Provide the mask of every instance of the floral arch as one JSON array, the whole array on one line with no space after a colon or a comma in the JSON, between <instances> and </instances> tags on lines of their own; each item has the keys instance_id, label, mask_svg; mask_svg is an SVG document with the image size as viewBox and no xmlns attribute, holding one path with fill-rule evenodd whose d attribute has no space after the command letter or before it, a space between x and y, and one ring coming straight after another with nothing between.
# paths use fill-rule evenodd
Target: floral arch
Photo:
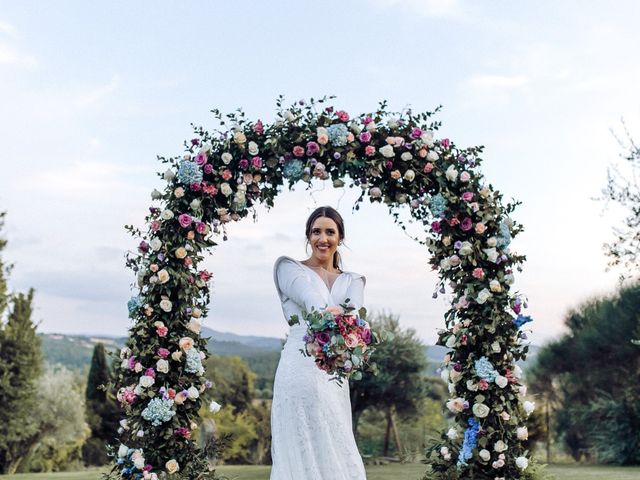
<instances>
[{"instance_id":1,"label":"floral arch","mask_svg":"<svg viewBox=\"0 0 640 480\"><path fill-rule=\"evenodd\" d=\"M449 348L441 370L451 396L445 407L455 414L455 425L427 450L433 479L473 478L529 478L525 420L534 405L523 400L526 391L515 363L528 352L520 326L531 319L520 314L526 302L512 290L513 272L526 258L509 251L509 243L523 228L509 217L516 204L502 204L502 195L485 181L480 171L482 146L464 149L435 134L440 124L432 120L433 113L389 112L384 101L375 112L354 117L329 105L333 97L301 101L285 108L279 96L277 121L270 125L247 119L241 110L225 115L213 109L220 128L211 132L195 126L196 138L186 143L183 157L159 159L169 167L161 176L167 183L163 191L154 190L144 231L128 225L129 232L142 239L135 255L128 256L128 265L136 272L138 293L127 304L133 322L117 373L117 397L125 412L110 478L164 478L187 479L217 478L206 459L207 448L199 448L192 437L202 404L201 395L213 385L206 380L202 360L207 356L207 340L200 336L201 319L206 316L211 274L197 266L220 235L226 240L226 224L244 218L256 202L272 207L280 185L330 178L335 186L358 187L363 191L357 201L384 202L398 224L400 208L408 208L410 215L424 225L432 268L440 273L434 296L449 291L453 300L437 342Z\"/></svg>"}]
</instances>

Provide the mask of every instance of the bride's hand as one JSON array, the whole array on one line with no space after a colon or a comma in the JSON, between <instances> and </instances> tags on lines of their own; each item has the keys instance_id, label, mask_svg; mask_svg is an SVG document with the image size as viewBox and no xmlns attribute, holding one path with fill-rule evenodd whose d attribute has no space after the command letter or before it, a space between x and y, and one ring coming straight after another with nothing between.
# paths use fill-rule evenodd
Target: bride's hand
<instances>
[{"instance_id":1,"label":"bride's hand","mask_svg":"<svg viewBox=\"0 0 640 480\"><path fill-rule=\"evenodd\" d=\"M340 315L344 314L344 309L340 306L330 306L326 308L325 311L330 313L334 315Z\"/></svg>"}]
</instances>

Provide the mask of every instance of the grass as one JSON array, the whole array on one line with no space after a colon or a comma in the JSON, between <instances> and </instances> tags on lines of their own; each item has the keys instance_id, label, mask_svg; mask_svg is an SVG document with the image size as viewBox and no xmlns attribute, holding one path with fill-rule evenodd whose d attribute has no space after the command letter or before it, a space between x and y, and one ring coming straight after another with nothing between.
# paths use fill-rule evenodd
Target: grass
<instances>
[{"instance_id":1,"label":"grass","mask_svg":"<svg viewBox=\"0 0 640 480\"><path fill-rule=\"evenodd\" d=\"M555 476L557 480L637 480L640 476L640 467L619 467L568 465L552 465L545 470ZM420 464L411 464L399 465L395 464L380 466L367 466L367 480L396 480L400 479L417 480L421 478L426 468ZM77 472L48 473L40 474L23 474L7 476L0 476L1 480L82 480L99 479L101 470L96 469ZM268 480L270 467L266 466L221 466L218 471L235 480Z\"/></svg>"}]
</instances>

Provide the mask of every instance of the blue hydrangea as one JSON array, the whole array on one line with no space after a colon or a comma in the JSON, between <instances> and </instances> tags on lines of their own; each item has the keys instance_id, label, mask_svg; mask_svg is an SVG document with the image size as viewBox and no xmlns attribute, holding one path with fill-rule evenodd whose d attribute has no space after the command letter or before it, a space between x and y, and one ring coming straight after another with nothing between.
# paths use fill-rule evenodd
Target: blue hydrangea
<instances>
[{"instance_id":1,"label":"blue hydrangea","mask_svg":"<svg viewBox=\"0 0 640 480\"><path fill-rule=\"evenodd\" d=\"M497 247L504 249L504 248L508 247L512 240L512 238L509 227L505 222L499 224L499 229L497 239Z\"/></svg>"},{"instance_id":2,"label":"blue hydrangea","mask_svg":"<svg viewBox=\"0 0 640 480\"><path fill-rule=\"evenodd\" d=\"M439 193L431 198L429 204L430 210L433 216L437 218L442 217L446 211L447 203L446 199Z\"/></svg>"},{"instance_id":3,"label":"blue hydrangea","mask_svg":"<svg viewBox=\"0 0 640 480\"><path fill-rule=\"evenodd\" d=\"M131 318L142 305L142 301L140 297L139 296L135 296L130 298L130 299L127 303L128 313L129 311L129 315Z\"/></svg>"},{"instance_id":4,"label":"blue hydrangea","mask_svg":"<svg viewBox=\"0 0 640 480\"><path fill-rule=\"evenodd\" d=\"M327 129L327 133L331 144L336 147L343 146L347 145L347 137L349 132L345 124L331 124Z\"/></svg>"},{"instance_id":5,"label":"blue hydrangea","mask_svg":"<svg viewBox=\"0 0 640 480\"><path fill-rule=\"evenodd\" d=\"M533 320L530 316L526 316L519 314L518 314L517 318L513 320L513 321L517 328L521 327L525 324L533 321Z\"/></svg>"},{"instance_id":6,"label":"blue hydrangea","mask_svg":"<svg viewBox=\"0 0 640 480\"><path fill-rule=\"evenodd\" d=\"M284 177L289 178L293 180L298 180L302 177L304 169L304 165L302 161L297 159L295 159L286 162L283 168L283 173Z\"/></svg>"},{"instance_id":7,"label":"blue hydrangea","mask_svg":"<svg viewBox=\"0 0 640 480\"><path fill-rule=\"evenodd\" d=\"M195 162L188 160L183 160L180 164L178 169L177 176L179 182L186 185L190 185L194 183L200 183L203 178L203 173L201 169Z\"/></svg>"},{"instance_id":8,"label":"blue hydrangea","mask_svg":"<svg viewBox=\"0 0 640 480\"><path fill-rule=\"evenodd\" d=\"M463 444L459 454L457 463L458 467L467 465L467 460L471 459L473 455L473 451L476 447L477 443L477 438L480 428L480 424L478 420L472 417L468 421L469 427L465 431Z\"/></svg>"},{"instance_id":9,"label":"blue hydrangea","mask_svg":"<svg viewBox=\"0 0 640 480\"><path fill-rule=\"evenodd\" d=\"M151 400L147 406L142 412L142 417L146 420L151 422L153 426L158 426L165 422L169 421L177 413L172 409L174 401L170 399L165 399L156 397Z\"/></svg>"},{"instance_id":10,"label":"blue hydrangea","mask_svg":"<svg viewBox=\"0 0 640 480\"><path fill-rule=\"evenodd\" d=\"M489 382L493 382L498 374L491 362L485 357L481 357L481 358L475 361L474 366L478 377L485 380Z\"/></svg>"},{"instance_id":11,"label":"blue hydrangea","mask_svg":"<svg viewBox=\"0 0 640 480\"><path fill-rule=\"evenodd\" d=\"M185 372L190 373L199 373L203 370L202 361L200 353L196 348L192 348L186 351L186 363Z\"/></svg>"}]
</instances>

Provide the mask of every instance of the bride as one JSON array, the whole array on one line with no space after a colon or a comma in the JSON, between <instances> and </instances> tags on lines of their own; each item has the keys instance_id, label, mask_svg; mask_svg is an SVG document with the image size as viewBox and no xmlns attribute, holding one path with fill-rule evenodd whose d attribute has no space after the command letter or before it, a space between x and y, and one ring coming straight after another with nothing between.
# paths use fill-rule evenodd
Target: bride
<instances>
[{"instance_id":1,"label":"bride","mask_svg":"<svg viewBox=\"0 0 640 480\"><path fill-rule=\"evenodd\" d=\"M353 435L349 389L347 382L341 386L315 365L313 357L303 356L299 349L304 347L303 337L306 332L304 321L291 327L276 371L271 414L272 440L272 461L271 480L366 480L365 470ZM307 219L305 234L312 251L311 257L301 262L287 256L278 257L274 265L274 281L280 298L285 320L296 314L302 319L302 310L310 311L312 307L323 309L343 303L348 297L357 310L362 306L365 277L353 272L343 272L340 268L340 256L336 249L344 239L344 221L336 209L326 206L317 208Z\"/></svg>"}]
</instances>

